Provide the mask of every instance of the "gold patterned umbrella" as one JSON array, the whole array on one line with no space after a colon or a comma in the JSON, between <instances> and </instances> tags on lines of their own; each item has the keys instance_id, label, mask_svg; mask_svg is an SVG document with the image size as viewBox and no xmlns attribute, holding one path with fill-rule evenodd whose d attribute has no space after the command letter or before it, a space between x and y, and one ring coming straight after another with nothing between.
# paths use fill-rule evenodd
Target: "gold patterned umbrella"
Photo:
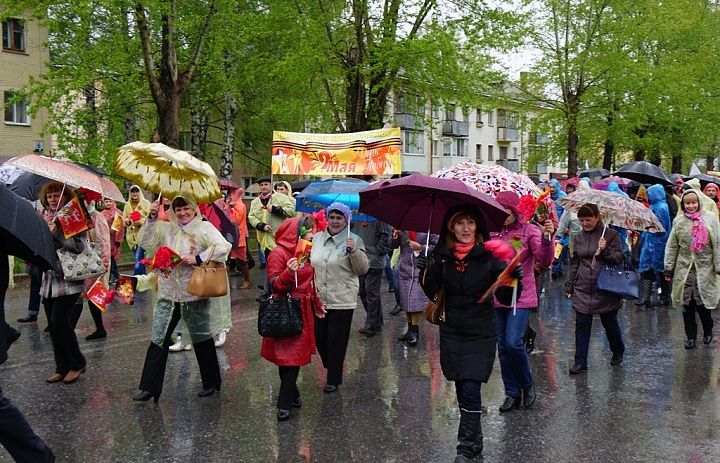
<instances>
[{"instance_id":1,"label":"gold patterned umbrella","mask_svg":"<svg viewBox=\"0 0 720 463\"><path fill-rule=\"evenodd\" d=\"M152 143L134 142L118 148L116 159L114 167L117 174L156 194L161 194L165 197L172 198L180 194L187 195L201 203L211 203L222 196L217 176L209 165L186 152L169 147L161 143Z\"/></svg>"}]
</instances>

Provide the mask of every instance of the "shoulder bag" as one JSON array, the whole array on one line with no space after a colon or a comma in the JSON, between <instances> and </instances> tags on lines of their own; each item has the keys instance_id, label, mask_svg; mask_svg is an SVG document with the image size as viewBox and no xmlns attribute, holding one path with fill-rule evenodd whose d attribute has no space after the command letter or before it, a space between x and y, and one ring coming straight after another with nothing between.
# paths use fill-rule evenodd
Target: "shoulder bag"
<instances>
[{"instance_id":1,"label":"shoulder bag","mask_svg":"<svg viewBox=\"0 0 720 463\"><path fill-rule=\"evenodd\" d=\"M86 279L100 276L106 272L100 253L99 245L86 239L84 243L85 245L83 251L78 254L72 252L64 249L58 249L56 252L61 265L64 279L68 281L82 281Z\"/></svg>"},{"instance_id":2,"label":"shoulder bag","mask_svg":"<svg viewBox=\"0 0 720 463\"><path fill-rule=\"evenodd\" d=\"M259 299L258 328L258 333L264 337L273 337L277 338L297 336L301 334L303 325L300 299L291 297L289 290L284 297L275 297L272 294L272 282L268 282L268 289Z\"/></svg>"},{"instance_id":3,"label":"shoulder bag","mask_svg":"<svg viewBox=\"0 0 720 463\"><path fill-rule=\"evenodd\" d=\"M601 264L598 274L596 285L599 290L618 296L625 299L637 299L639 296L639 288L638 284L639 276L637 272L633 269L629 262L625 259L622 263L613 265Z\"/></svg>"},{"instance_id":4,"label":"shoulder bag","mask_svg":"<svg viewBox=\"0 0 720 463\"><path fill-rule=\"evenodd\" d=\"M437 325L445 321L445 301L444 280L443 282L443 286L437 291L432 299L427 303L424 311L426 320L431 323ZM443 264L442 278L444 279L446 264Z\"/></svg>"},{"instance_id":5,"label":"shoulder bag","mask_svg":"<svg viewBox=\"0 0 720 463\"><path fill-rule=\"evenodd\" d=\"M229 290L228 285L229 285L226 264L213 261L208 261L200 265L194 267L187 289L188 293L200 297L218 297L227 295ZM212 245L213 251L215 246Z\"/></svg>"}]
</instances>

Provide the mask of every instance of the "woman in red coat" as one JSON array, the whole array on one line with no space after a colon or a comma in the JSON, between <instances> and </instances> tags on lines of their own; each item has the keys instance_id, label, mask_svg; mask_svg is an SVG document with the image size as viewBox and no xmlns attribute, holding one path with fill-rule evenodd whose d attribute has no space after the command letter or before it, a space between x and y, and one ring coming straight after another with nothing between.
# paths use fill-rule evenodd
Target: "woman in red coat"
<instances>
[{"instance_id":1,"label":"woman in red coat","mask_svg":"<svg viewBox=\"0 0 720 463\"><path fill-rule=\"evenodd\" d=\"M276 233L275 240L277 246L270 254L267 261L267 276L275 297L285 297L289 290L292 298L300 298L303 322L301 335L282 338L263 337L261 352L262 357L278 366L281 381L277 403L278 410L277 417L280 422L290 418L290 408L300 408L302 403L296 384L300 367L309 364L315 351L314 321L313 312L321 319L324 315L321 302L317 296L313 283L314 272L307 258L309 247L306 255L302 252L296 252L300 238L311 242L313 235L314 220L310 217L289 218L281 224Z\"/></svg>"}]
</instances>

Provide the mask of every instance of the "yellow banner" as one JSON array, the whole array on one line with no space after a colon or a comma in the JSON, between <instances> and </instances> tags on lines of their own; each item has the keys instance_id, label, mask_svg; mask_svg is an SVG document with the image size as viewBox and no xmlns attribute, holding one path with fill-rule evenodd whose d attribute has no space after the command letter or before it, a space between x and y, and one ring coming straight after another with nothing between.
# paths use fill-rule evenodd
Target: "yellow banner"
<instances>
[{"instance_id":1,"label":"yellow banner","mask_svg":"<svg viewBox=\"0 0 720 463\"><path fill-rule=\"evenodd\" d=\"M362 132L335 134L316 134L274 131L272 149L272 174L303 175L392 175L401 173L401 147L400 128L388 128Z\"/></svg>"}]
</instances>

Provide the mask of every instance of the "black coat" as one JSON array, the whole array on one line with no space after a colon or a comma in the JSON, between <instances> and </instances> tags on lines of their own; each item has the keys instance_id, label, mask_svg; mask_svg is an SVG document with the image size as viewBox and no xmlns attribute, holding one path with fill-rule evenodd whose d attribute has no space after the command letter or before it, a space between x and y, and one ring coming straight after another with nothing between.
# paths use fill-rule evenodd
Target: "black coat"
<instances>
[{"instance_id":1,"label":"black coat","mask_svg":"<svg viewBox=\"0 0 720 463\"><path fill-rule=\"evenodd\" d=\"M420 274L421 284L427 296L432 299L437 291L444 285L445 291L445 321L440 323L440 357L442 370L448 380L472 380L486 382L492 372L496 350L497 324L492 295L483 303L476 302L494 282L505 267L504 263L497 259L480 245L475 247L460 263L443 242L435 250L427 269ZM460 271L458 267L464 267L464 271Z\"/></svg>"}]
</instances>

